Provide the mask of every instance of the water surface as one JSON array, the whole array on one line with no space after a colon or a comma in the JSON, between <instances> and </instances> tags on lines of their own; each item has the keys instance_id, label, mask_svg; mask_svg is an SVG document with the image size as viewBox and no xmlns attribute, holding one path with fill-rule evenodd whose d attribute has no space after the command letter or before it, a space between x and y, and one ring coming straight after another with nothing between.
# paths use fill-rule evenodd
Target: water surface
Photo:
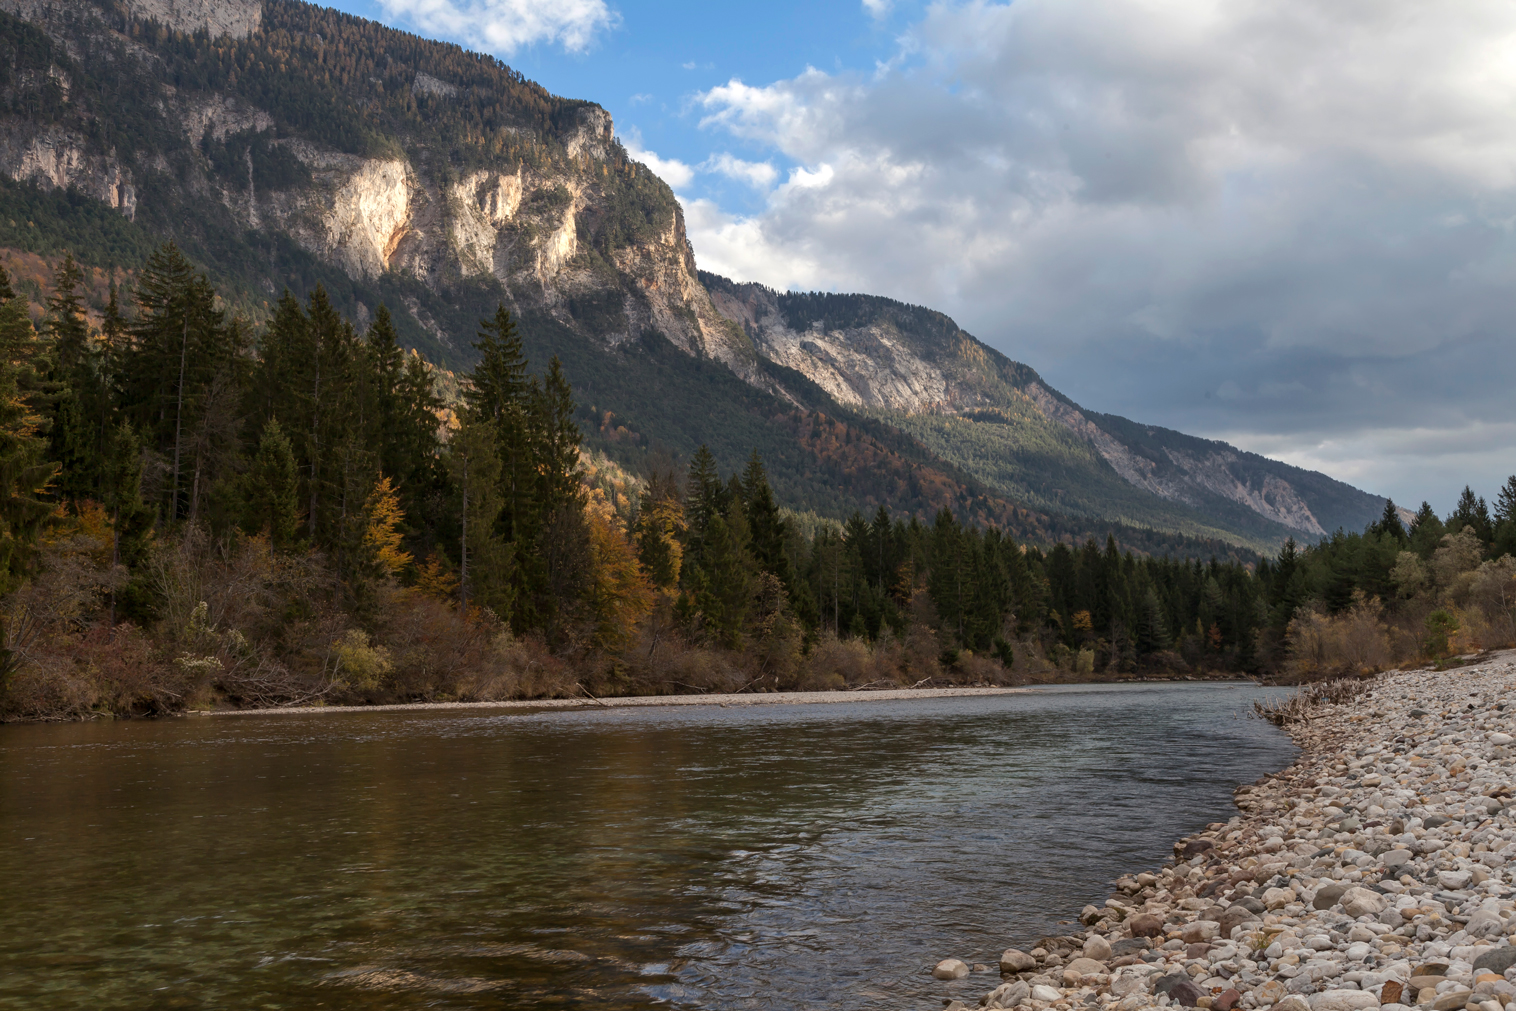
<instances>
[{"instance_id":1,"label":"water surface","mask_svg":"<svg viewBox=\"0 0 1516 1011\"><path fill-rule=\"evenodd\" d=\"M1243 717L1252 699L1271 692L1251 685L1090 686L1009 696L797 706L701 707L506 714L482 710L217 718L0 728L0 1008L629 1008L788 1009L931 1008L944 993L976 997L999 979L985 974L949 986L930 979L922 968L947 955L993 964L1003 947L1041 937L1106 895L1115 876L1159 863L1177 836L1233 814L1231 787L1289 763L1294 747L1273 727Z\"/></svg>"}]
</instances>

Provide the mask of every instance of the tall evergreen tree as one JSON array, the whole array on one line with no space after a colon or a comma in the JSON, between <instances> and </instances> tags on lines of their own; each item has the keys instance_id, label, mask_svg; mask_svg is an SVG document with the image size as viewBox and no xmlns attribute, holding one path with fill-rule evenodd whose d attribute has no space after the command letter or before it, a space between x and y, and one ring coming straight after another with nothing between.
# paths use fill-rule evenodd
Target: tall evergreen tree
<instances>
[{"instance_id":1,"label":"tall evergreen tree","mask_svg":"<svg viewBox=\"0 0 1516 1011\"><path fill-rule=\"evenodd\" d=\"M42 345L31 322L26 299L13 296L0 303L0 594L12 591L26 578L35 557L37 540L53 507L45 500L58 466L46 458L47 441L41 434L43 419L28 398L28 390L36 390L38 362L45 362ZM0 670L9 672L13 658L0 655Z\"/></svg>"},{"instance_id":2,"label":"tall evergreen tree","mask_svg":"<svg viewBox=\"0 0 1516 1011\"><path fill-rule=\"evenodd\" d=\"M790 562L786 548L788 532L776 501L760 456L755 449L752 453L741 478L742 500L751 537L751 552L761 570L773 574L789 591L793 582Z\"/></svg>"},{"instance_id":3,"label":"tall evergreen tree","mask_svg":"<svg viewBox=\"0 0 1516 1011\"><path fill-rule=\"evenodd\" d=\"M1400 518L1399 511L1392 499L1387 499L1381 518L1373 528L1376 533L1393 538L1398 544L1403 546L1409 543L1409 536Z\"/></svg>"},{"instance_id":4,"label":"tall evergreen tree","mask_svg":"<svg viewBox=\"0 0 1516 1011\"><path fill-rule=\"evenodd\" d=\"M468 377L465 399L477 418L494 426L495 440L502 464L500 473L502 508L497 527L504 541L513 542L529 537L538 506L534 501L538 482L530 436L532 385L520 337L509 311L500 304L492 320L481 321L475 346L481 356Z\"/></svg>"},{"instance_id":5,"label":"tall evergreen tree","mask_svg":"<svg viewBox=\"0 0 1516 1011\"><path fill-rule=\"evenodd\" d=\"M1453 512L1446 521L1448 532L1459 533L1466 527L1472 527L1476 537L1484 544L1493 539L1493 526L1487 504L1483 497L1477 497L1469 486L1465 486Z\"/></svg>"},{"instance_id":6,"label":"tall evergreen tree","mask_svg":"<svg viewBox=\"0 0 1516 1011\"><path fill-rule=\"evenodd\" d=\"M300 522L299 480L295 455L290 441L277 418L271 418L264 427L256 456L247 476L247 526L254 531L267 531L272 545L278 550L286 550L293 546L298 538Z\"/></svg>"},{"instance_id":7,"label":"tall evergreen tree","mask_svg":"<svg viewBox=\"0 0 1516 1011\"><path fill-rule=\"evenodd\" d=\"M203 407L202 394L220 356L215 349L225 335L223 314L215 308L215 291L171 242L155 251L141 273L136 287L137 317L126 336L118 371L119 405L134 428L148 440L148 446L167 461L167 474L161 495L165 518L172 522L183 516L189 496L185 494L185 449Z\"/></svg>"}]
</instances>

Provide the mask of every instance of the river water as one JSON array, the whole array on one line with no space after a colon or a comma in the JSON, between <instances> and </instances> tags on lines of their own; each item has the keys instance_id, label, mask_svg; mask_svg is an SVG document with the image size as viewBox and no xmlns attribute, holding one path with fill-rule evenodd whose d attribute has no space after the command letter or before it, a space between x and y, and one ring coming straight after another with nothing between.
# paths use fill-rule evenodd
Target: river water
<instances>
[{"instance_id":1,"label":"river water","mask_svg":"<svg viewBox=\"0 0 1516 1011\"><path fill-rule=\"evenodd\" d=\"M1033 941L1108 894L1114 877L1161 863L1177 836L1232 815L1231 787L1290 763L1294 746L1271 726L1244 716L1253 698L1272 693L1249 684L1070 687L1009 696L813 705L540 712L462 711L297 715L0 727L0 1008L477 1008L930 1009L946 994L975 998L999 981L994 972L943 985L922 970L944 956L993 964L1006 945Z\"/></svg>"}]
</instances>

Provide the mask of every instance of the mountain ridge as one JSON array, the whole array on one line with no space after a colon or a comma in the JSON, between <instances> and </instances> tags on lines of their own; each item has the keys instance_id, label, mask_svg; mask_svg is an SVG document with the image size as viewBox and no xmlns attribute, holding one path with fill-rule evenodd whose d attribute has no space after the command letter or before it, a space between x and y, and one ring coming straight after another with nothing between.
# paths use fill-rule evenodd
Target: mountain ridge
<instances>
[{"instance_id":1,"label":"mountain ridge","mask_svg":"<svg viewBox=\"0 0 1516 1011\"><path fill-rule=\"evenodd\" d=\"M1147 530L1265 550L1290 536L1310 539L1376 518L1385 501L1336 481L1217 443L1081 409L1026 366L983 344L942 313L878 296L780 292L699 272L678 201L662 181L626 155L607 112L593 103L556 97L496 60L293 0L212 3L205 0L3 0L6 40L0 46L0 243L41 252L36 221L79 246L126 250L173 238L234 289L232 307L260 323L282 286L303 294L319 284L360 325L387 303L406 343L452 369L471 364L474 323L501 300L517 313L533 359L564 358L591 441L628 461L664 450L685 455L700 441L719 443L722 466L733 467L743 441L789 458L785 438L810 447L777 468L776 485L838 514L879 499L829 463L816 433L842 431L856 453L941 476L939 490L915 499L1054 539L1119 528L1130 542ZM753 392L741 395L700 362L718 365ZM111 212L119 225L77 203L76 194ZM697 395L699 385L727 390L717 401ZM692 361L679 363L659 349L665 344ZM680 418L680 398L702 415Z\"/></svg>"}]
</instances>

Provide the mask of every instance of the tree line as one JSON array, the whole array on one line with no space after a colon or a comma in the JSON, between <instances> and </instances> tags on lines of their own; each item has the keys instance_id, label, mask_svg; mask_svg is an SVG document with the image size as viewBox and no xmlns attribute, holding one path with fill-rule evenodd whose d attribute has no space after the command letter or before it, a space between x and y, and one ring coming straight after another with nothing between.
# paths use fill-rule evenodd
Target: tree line
<instances>
[{"instance_id":1,"label":"tree line","mask_svg":"<svg viewBox=\"0 0 1516 1011\"><path fill-rule=\"evenodd\" d=\"M556 358L534 373L507 308L480 323L460 402L444 403L433 366L401 345L383 306L360 331L316 288L303 303L287 293L257 331L227 312L208 279L170 244L154 251L130 288L93 313L81 294L81 269L65 256L35 323L29 302L0 275L0 611L5 714L14 716L302 701L792 688L1225 670L1258 673L1386 663L1405 652L1437 654L1507 634L1516 561L1516 476L1490 509L1470 491L1444 520L1426 505L1407 528L1392 503L1370 528L1249 562L1142 557L1115 542L1023 544L992 524L968 524L945 508L931 518L889 512L804 525L781 508L756 450L740 472L723 476L704 445L681 468L666 457L623 479L630 495L609 497L587 477L572 391ZM1363 623L1389 647L1347 654L1327 640L1364 640Z\"/></svg>"}]
</instances>

